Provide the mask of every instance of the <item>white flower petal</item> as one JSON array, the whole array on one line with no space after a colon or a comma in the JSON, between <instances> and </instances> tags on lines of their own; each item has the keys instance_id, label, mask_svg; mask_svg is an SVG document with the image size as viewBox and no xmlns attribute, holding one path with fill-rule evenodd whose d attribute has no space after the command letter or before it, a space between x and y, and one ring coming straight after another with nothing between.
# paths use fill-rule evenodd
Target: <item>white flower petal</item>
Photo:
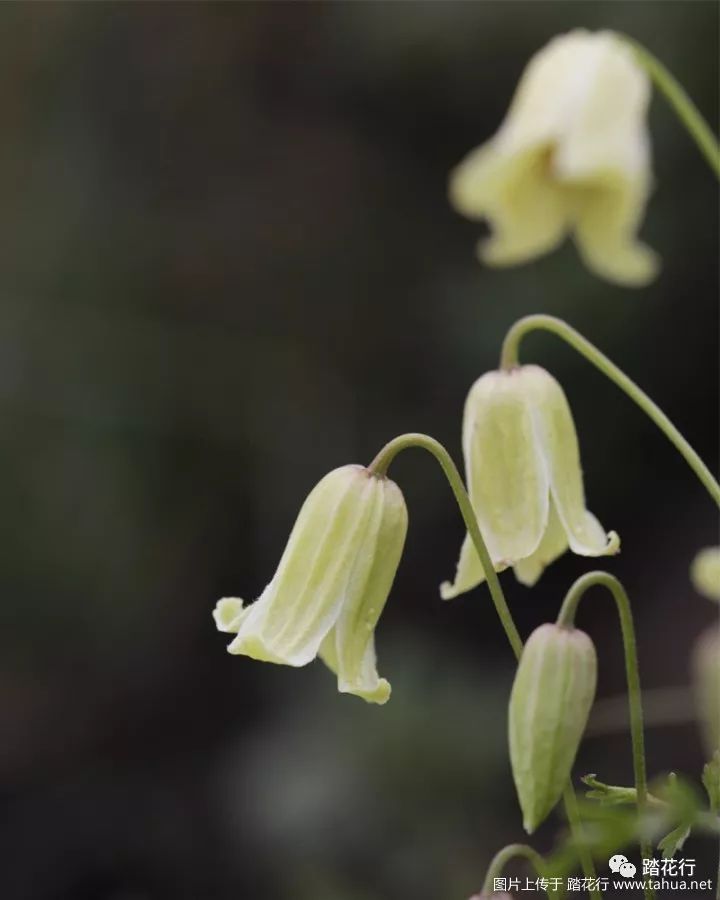
<instances>
[{"instance_id":1,"label":"white flower petal","mask_svg":"<svg viewBox=\"0 0 720 900\"><path fill-rule=\"evenodd\" d=\"M371 634L367 642L360 666L350 679L339 663L338 637L334 629L327 636L320 649L319 654L322 660L332 672L338 676L338 690L342 693L349 693L360 697L368 702L383 704L390 698L391 686L387 680L379 677L377 672L374 639Z\"/></svg>"},{"instance_id":2,"label":"white flower petal","mask_svg":"<svg viewBox=\"0 0 720 900\"><path fill-rule=\"evenodd\" d=\"M463 424L463 447L469 495L493 563L506 563L510 560L526 557L537 548L547 523L549 505L548 476L537 438L527 385L526 366L511 371L491 372L478 379L470 390L466 403Z\"/></svg>"},{"instance_id":3,"label":"white flower petal","mask_svg":"<svg viewBox=\"0 0 720 900\"><path fill-rule=\"evenodd\" d=\"M599 522L586 508L578 442L572 415L565 395L559 384L549 373L537 366L522 366L529 375L526 382L528 393L532 395L532 402L536 432L549 475L551 495L571 549L579 555L588 556L611 555L619 551L619 539L615 533L606 534Z\"/></svg>"},{"instance_id":4,"label":"white flower petal","mask_svg":"<svg viewBox=\"0 0 720 900\"><path fill-rule=\"evenodd\" d=\"M443 600L452 599L472 589L485 581L485 574L469 534L466 535L462 545L454 582L445 581L440 586L440 595ZM496 572L504 571L507 567L507 563L497 562L494 567Z\"/></svg>"},{"instance_id":5,"label":"white flower petal","mask_svg":"<svg viewBox=\"0 0 720 900\"><path fill-rule=\"evenodd\" d=\"M547 175L548 150L540 146L513 156L503 155L494 142L473 152L453 173L451 183L451 197L456 208L472 218L488 218L492 228L492 236L478 245L480 259L488 265L505 266L520 264L547 253L562 242L569 229L569 211L565 195Z\"/></svg>"},{"instance_id":6,"label":"white flower petal","mask_svg":"<svg viewBox=\"0 0 720 900\"><path fill-rule=\"evenodd\" d=\"M367 502L372 499L373 479L358 467L345 467L329 474L314 488L301 509L275 576L257 601L251 606L228 650L235 654L244 654L260 660L302 667L314 659L325 636L335 624L342 605L346 600L348 584L356 557L362 550L362 536L366 530L371 508Z\"/></svg>"},{"instance_id":7,"label":"white flower petal","mask_svg":"<svg viewBox=\"0 0 720 900\"><path fill-rule=\"evenodd\" d=\"M529 587L533 586L539 579L545 568L566 552L568 545L565 533L553 503L551 502L548 525L539 546L533 554L526 558L515 562L513 566L514 574L519 582Z\"/></svg>"},{"instance_id":8,"label":"white flower petal","mask_svg":"<svg viewBox=\"0 0 720 900\"><path fill-rule=\"evenodd\" d=\"M226 597L218 601L213 612L213 618L219 631L227 633L237 633L243 619L249 611L249 607L245 607L243 602L240 598Z\"/></svg>"}]
</instances>

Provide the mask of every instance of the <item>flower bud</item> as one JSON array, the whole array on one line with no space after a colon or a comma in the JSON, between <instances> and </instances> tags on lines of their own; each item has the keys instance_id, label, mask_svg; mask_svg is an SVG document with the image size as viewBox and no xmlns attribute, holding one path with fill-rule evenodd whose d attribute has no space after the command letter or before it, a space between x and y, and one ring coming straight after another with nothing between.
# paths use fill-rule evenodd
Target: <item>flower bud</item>
<instances>
[{"instance_id":1,"label":"flower bud","mask_svg":"<svg viewBox=\"0 0 720 900\"><path fill-rule=\"evenodd\" d=\"M703 632L696 643L692 655L693 685L696 707L704 743L708 757L712 757L714 753L720 749L720 627L716 624Z\"/></svg>"},{"instance_id":2,"label":"flower bud","mask_svg":"<svg viewBox=\"0 0 720 900\"><path fill-rule=\"evenodd\" d=\"M540 825L558 801L569 778L594 697L596 685L597 663L594 646L588 635L578 629L545 623L534 631L525 645L514 681L509 708L509 736L511 765L526 830L530 834Z\"/></svg>"},{"instance_id":3,"label":"flower bud","mask_svg":"<svg viewBox=\"0 0 720 900\"><path fill-rule=\"evenodd\" d=\"M545 566L571 548L576 554L593 557L618 553L620 540L614 532L607 534L596 518L586 508L578 441L572 415L565 394L556 379L538 365L523 365L508 371L489 371L474 383L466 400L463 423L463 445L468 493L496 572L512 566L519 581L530 586L538 580ZM454 582L441 585L442 598L449 599L475 587L486 577L472 541L466 536L460 555Z\"/></svg>"},{"instance_id":4,"label":"flower bud","mask_svg":"<svg viewBox=\"0 0 720 900\"><path fill-rule=\"evenodd\" d=\"M390 697L390 684L377 673L373 633L391 588L401 555L407 528L407 512L402 492L393 481L352 464L330 472L313 489L301 509L275 575L256 602L246 607L238 598L223 598L217 605L213 615L219 630L236 634L227 651L270 662L302 667L319 655L338 678L338 691L356 694L371 702L384 703Z\"/></svg>"}]
</instances>

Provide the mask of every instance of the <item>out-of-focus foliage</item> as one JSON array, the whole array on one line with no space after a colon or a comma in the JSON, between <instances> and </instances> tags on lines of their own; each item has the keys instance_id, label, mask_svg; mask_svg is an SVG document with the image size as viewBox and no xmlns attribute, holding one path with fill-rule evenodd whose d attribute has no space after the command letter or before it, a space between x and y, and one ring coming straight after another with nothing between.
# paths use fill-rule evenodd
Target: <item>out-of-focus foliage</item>
<instances>
[{"instance_id":1,"label":"out-of-focus foliage","mask_svg":"<svg viewBox=\"0 0 720 900\"><path fill-rule=\"evenodd\" d=\"M295 671L228 656L210 616L219 596L262 590L304 496L322 474L344 463L367 463L386 440L407 429L431 432L459 458L462 405L470 383L497 363L503 332L518 315L539 311L563 316L600 345L652 394L709 462L718 457L717 203L712 176L662 101L654 99L651 116L656 182L642 235L664 258L659 281L641 292L612 288L585 272L570 247L529 266L504 272L484 270L473 257L478 228L452 213L446 198L447 174L466 152L495 132L527 58L556 33L577 26L623 30L648 45L678 75L706 114L717 110L718 8L710 2L410 2L402 3L7 4L0 7L0 340L2 645L0 649L0 896L5 900L326 900L458 900L478 890L490 855L522 832L507 756L506 710L514 666L484 587L447 605L437 598L464 531L444 481L428 457L409 454L393 466L411 515L407 546L377 637L381 669L393 683L393 700L380 710L339 694L319 665ZM686 574L696 548L716 541L713 507L673 449L615 388L549 336L533 336L523 345L524 358L544 364L565 386L580 438L589 506L623 536L623 555L607 564L626 583L638 620L641 677L648 688L688 684L690 646L717 610L695 597ZM523 636L556 614L561 596L587 563L567 554L530 591L502 576ZM600 697L624 690L621 642L607 604L585 607L579 622L598 646ZM699 772L705 760L692 722L649 734L649 770ZM614 784L632 781L628 735L620 733L585 740L576 771L599 771ZM711 876L713 843L691 836L683 851ZM554 816L536 837L540 851L552 847L560 821Z\"/></svg>"}]
</instances>

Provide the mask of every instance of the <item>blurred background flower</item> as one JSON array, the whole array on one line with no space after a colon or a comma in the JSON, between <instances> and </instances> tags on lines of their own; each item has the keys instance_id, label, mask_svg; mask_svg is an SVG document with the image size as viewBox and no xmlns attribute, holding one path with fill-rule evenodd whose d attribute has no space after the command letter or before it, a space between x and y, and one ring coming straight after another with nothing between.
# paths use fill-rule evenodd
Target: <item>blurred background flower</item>
<instances>
[{"instance_id":1,"label":"blurred background flower","mask_svg":"<svg viewBox=\"0 0 720 900\"><path fill-rule=\"evenodd\" d=\"M518 315L541 311L565 317L620 363L661 404L708 462L718 458L717 202L712 175L661 99L654 99L651 116L657 183L642 234L663 257L663 272L652 288L636 291L613 288L589 275L570 246L521 269L484 270L473 257L479 228L451 211L445 194L449 169L497 128L528 57L555 34L575 26L623 30L645 43L678 75L705 113L717 111L718 8L714 3L411 3L73 4L4 5L0 10L0 222L0 409L3 425L0 670L0 896L5 900L407 900L456 900L477 891L490 855L522 832L507 752L506 717L514 664L484 587L448 605L437 597L465 531L442 475L426 454L407 454L392 467L411 510L407 547L377 642L381 666L394 685L393 703L381 710L339 695L320 664L295 672L229 656L210 616L214 601L243 585L258 594L278 557L301 500L323 473L345 462L368 463L386 440L405 430L429 431L459 456L462 407L470 383L497 364L503 332ZM617 390L552 336L533 336L522 352L561 379L573 408L593 510L622 534L624 553L606 565L625 582L636 609L642 677L648 689L688 685L690 646L718 609L694 596L686 573L697 547L716 541L713 505L675 451ZM563 593L588 563L567 554L532 592L502 575L523 636L556 614ZM578 622L598 646L600 698L624 690L620 636L609 600L583 608ZM672 768L698 776L704 758L695 722L655 728L648 739L650 775ZM584 741L576 768L621 785L632 777L628 734L617 730ZM683 852L698 859L700 878L714 874L712 842L690 839ZM537 834L538 849L550 847L559 821L553 817Z\"/></svg>"}]
</instances>

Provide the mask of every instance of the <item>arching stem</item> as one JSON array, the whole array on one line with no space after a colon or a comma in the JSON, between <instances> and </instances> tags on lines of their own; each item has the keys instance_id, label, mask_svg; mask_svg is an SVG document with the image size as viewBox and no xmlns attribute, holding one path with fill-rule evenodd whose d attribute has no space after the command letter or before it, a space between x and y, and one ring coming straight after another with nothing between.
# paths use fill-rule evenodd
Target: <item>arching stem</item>
<instances>
[{"instance_id":1,"label":"arching stem","mask_svg":"<svg viewBox=\"0 0 720 900\"><path fill-rule=\"evenodd\" d=\"M523 644L506 601L499 579L496 573L459 471L445 447L432 437L417 433L410 433L400 436L391 441L382 448L368 468L372 473L384 475L395 456L403 450L412 447L417 447L425 450L433 455L440 465L451 487L467 529L479 557L498 616L516 657L518 660L522 651Z\"/></svg>"},{"instance_id":2,"label":"arching stem","mask_svg":"<svg viewBox=\"0 0 720 900\"><path fill-rule=\"evenodd\" d=\"M432 437L419 433L407 433L393 439L382 448L368 467L369 471L379 476L384 476L393 460L401 451L415 447L429 452L439 463L451 487L470 537L481 562L491 596L502 625L515 656L519 661L523 647L523 643L515 624L493 565L460 473L445 447ZM575 798L570 785L564 796L566 811L572 832L580 851L583 870L587 877L595 879L596 875L591 855L582 849L582 841L579 834L579 818L577 812L569 804L569 793L574 804ZM600 899L600 890L592 892Z\"/></svg>"},{"instance_id":3,"label":"arching stem","mask_svg":"<svg viewBox=\"0 0 720 900\"><path fill-rule=\"evenodd\" d=\"M624 34L619 34L618 37L630 46L638 63L647 73L657 89L665 98L681 122L716 175L720 178L720 148L718 141L709 125L683 87L663 63L641 44Z\"/></svg>"},{"instance_id":4,"label":"arching stem","mask_svg":"<svg viewBox=\"0 0 720 900\"><path fill-rule=\"evenodd\" d=\"M680 453L718 506L720 506L720 485L697 453L668 417L643 390L594 345L564 321L548 315L538 314L521 318L511 326L504 340L501 355L501 367L507 370L519 365L519 347L524 336L535 330L543 330L555 334L576 350L619 387L660 429Z\"/></svg>"},{"instance_id":5,"label":"arching stem","mask_svg":"<svg viewBox=\"0 0 720 900\"><path fill-rule=\"evenodd\" d=\"M623 642L629 707L634 776L637 798L638 817L641 828L648 801L648 793L644 741L642 700L634 625L629 599L620 581L611 574L600 571L584 574L572 585L563 602L557 621L559 626L572 627L579 602L588 590L595 586L606 587L615 601L619 617ZM651 857L651 849L645 838L641 837L640 846L642 857L646 859ZM644 888L644 895L649 900L655 896L652 888Z\"/></svg>"},{"instance_id":6,"label":"arching stem","mask_svg":"<svg viewBox=\"0 0 720 900\"><path fill-rule=\"evenodd\" d=\"M491 861L488 867L482 890L482 896L493 896L495 879L500 878L507 864L515 858L524 858L530 862L538 876L542 878L546 878L546 867L544 858L529 845L521 844L510 844L498 851ZM546 892L550 898L555 893L549 889Z\"/></svg>"}]
</instances>

